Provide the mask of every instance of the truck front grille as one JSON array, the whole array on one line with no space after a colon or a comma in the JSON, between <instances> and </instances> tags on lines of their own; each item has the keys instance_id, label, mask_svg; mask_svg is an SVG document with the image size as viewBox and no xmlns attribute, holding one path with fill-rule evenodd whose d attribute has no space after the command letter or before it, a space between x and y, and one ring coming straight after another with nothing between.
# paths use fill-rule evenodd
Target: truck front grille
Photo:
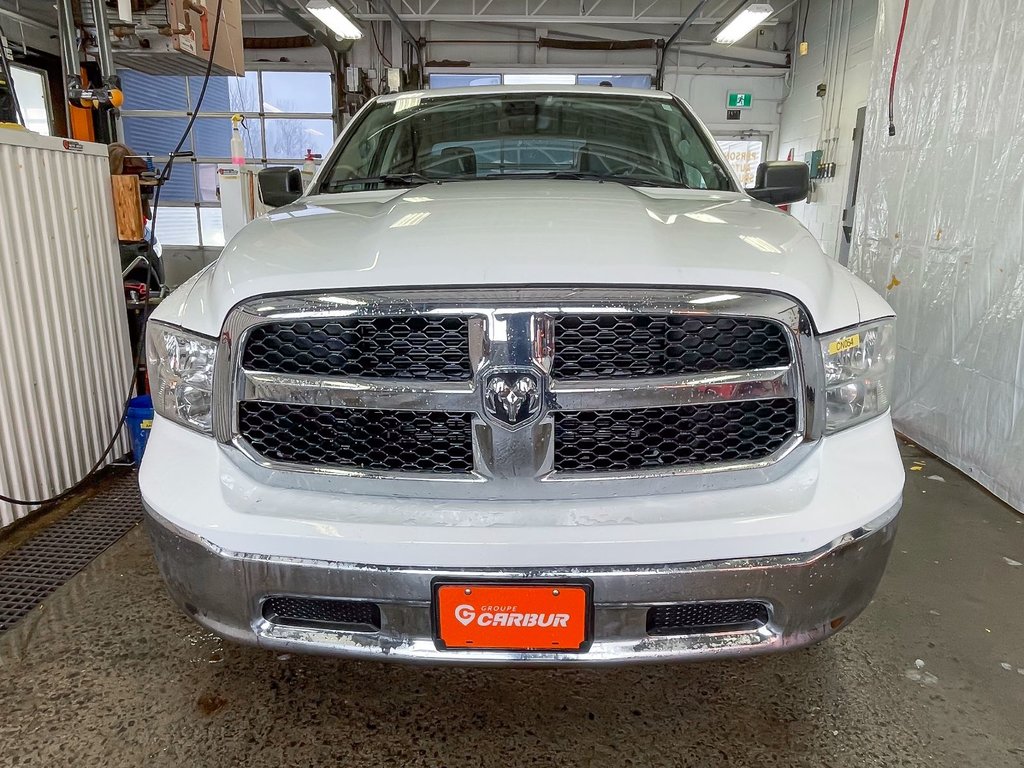
<instances>
[{"instance_id":1,"label":"truck front grille","mask_svg":"<svg viewBox=\"0 0 1024 768\"><path fill-rule=\"evenodd\" d=\"M555 350L553 376L558 379L613 379L723 371L738 371L789 365L790 353L785 331L777 324L761 318L727 317L696 317L684 315L604 315L562 315L555 320Z\"/></svg>"},{"instance_id":2,"label":"truck front grille","mask_svg":"<svg viewBox=\"0 0 1024 768\"><path fill-rule=\"evenodd\" d=\"M467 317L427 317L405 316L277 322L259 326L250 334L242 364L247 370L291 374L310 374L320 376L353 376L438 381L467 381L472 374L469 364Z\"/></svg>"},{"instance_id":3,"label":"truck front grille","mask_svg":"<svg viewBox=\"0 0 1024 768\"><path fill-rule=\"evenodd\" d=\"M763 460L779 449L792 434L796 411L796 401L782 398L731 403L633 410L563 412L555 414L555 442L554 465L556 470L571 472L625 472L638 469L667 468L728 462Z\"/></svg>"},{"instance_id":4,"label":"truck front grille","mask_svg":"<svg viewBox=\"0 0 1024 768\"><path fill-rule=\"evenodd\" d=\"M260 454L275 461L312 467L346 466L369 470L406 472L465 473L472 469L472 450L469 415L437 412L387 411L245 401L240 404L240 428L243 435Z\"/></svg>"},{"instance_id":5,"label":"truck front grille","mask_svg":"<svg viewBox=\"0 0 1024 768\"><path fill-rule=\"evenodd\" d=\"M240 306L225 323L218 363L214 430L221 442L233 444L265 467L343 475L353 482L372 477L378 485L360 487L361 493L412 493L410 484L383 487L379 481L436 481L415 486L415 493L448 498L479 495L476 484L492 484L494 498L580 496L581 490L561 481L592 481L583 492L600 496L644 490L621 485L641 478L751 469L751 482L764 482L765 471L809 438L800 345L810 342L810 324L799 305L784 297L746 292L652 290L495 288L341 293L253 300Z\"/></svg>"}]
</instances>

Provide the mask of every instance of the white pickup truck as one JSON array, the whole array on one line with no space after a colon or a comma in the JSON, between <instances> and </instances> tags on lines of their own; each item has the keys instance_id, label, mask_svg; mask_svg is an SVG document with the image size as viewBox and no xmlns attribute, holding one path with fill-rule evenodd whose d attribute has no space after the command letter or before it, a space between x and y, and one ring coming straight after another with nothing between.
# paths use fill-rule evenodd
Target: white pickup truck
<instances>
[{"instance_id":1,"label":"white pickup truck","mask_svg":"<svg viewBox=\"0 0 1024 768\"><path fill-rule=\"evenodd\" d=\"M892 544L905 479L887 407L893 357L892 310L872 289L828 258L801 224L773 206L807 196L807 168L797 163L764 163L755 189L742 190L705 127L671 94L623 89L530 87L448 90L380 96L352 119L307 190L296 188L296 172L264 172L264 200L282 206L247 226L226 246L219 261L180 288L156 310L147 330L150 378L157 415L139 477L156 558L174 599L195 621L227 638L274 649L434 663L589 664L729 657L784 650L817 642L850 623L872 598Z\"/></svg>"}]
</instances>

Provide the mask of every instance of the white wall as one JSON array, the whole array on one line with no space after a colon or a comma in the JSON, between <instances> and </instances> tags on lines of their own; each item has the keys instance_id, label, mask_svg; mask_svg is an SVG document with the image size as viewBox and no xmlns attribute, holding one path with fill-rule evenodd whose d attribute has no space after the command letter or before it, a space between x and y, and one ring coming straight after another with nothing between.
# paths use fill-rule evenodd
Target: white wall
<instances>
[{"instance_id":1,"label":"white wall","mask_svg":"<svg viewBox=\"0 0 1024 768\"><path fill-rule=\"evenodd\" d=\"M748 132L769 134L768 159L775 159L779 150L780 115L779 111L785 90L784 72L777 69L713 67L666 69L665 89L683 98L714 133L736 135ZM740 111L740 121L730 121L726 119L728 92L752 93L752 107Z\"/></svg>"},{"instance_id":2,"label":"white wall","mask_svg":"<svg viewBox=\"0 0 1024 768\"><path fill-rule=\"evenodd\" d=\"M830 155L824 159L837 163L835 177L815 181L814 202L793 205L791 210L820 242L826 253L833 257L838 256L841 233L842 212L847 200L849 173L853 155L853 136L858 108L866 105L873 60L873 43L878 0L811 0L805 38L810 46L807 56L795 54L789 94L782 106L780 159L785 159L792 148L795 160L803 160L806 152L829 147ZM836 16L842 18L842 29L827 61L826 43L830 12L837 27ZM826 66L829 61L834 62L834 73L827 84L831 95L823 99L816 96L817 85L826 81ZM833 97L832 126L823 125L824 102ZM804 10L801 2L798 15Z\"/></svg>"}]
</instances>

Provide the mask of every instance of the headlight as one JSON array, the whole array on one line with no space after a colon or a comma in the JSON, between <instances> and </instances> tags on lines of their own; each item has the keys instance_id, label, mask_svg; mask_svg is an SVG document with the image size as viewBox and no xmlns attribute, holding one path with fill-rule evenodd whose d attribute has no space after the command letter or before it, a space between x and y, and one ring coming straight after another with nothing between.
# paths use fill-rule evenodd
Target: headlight
<instances>
[{"instance_id":1,"label":"headlight","mask_svg":"<svg viewBox=\"0 0 1024 768\"><path fill-rule=\"evenodd\" d=\"M147 356L151 391L155 411L165 417L201 432L211 433L211 415L214 365L218 341L152 321L147 324Z\"/></svg>"},{"instance_id":2,"label":"headlight","mask_svg":"<svg viewBox=\"0 0 1024 768\"><path fill-rule=\"evenodd\" d=\"M820 338L825 373L826 433L832 433L866 420L884 412L889 406L894 353L892 320L873 322L833 335Z\"/></svg>"}]
</instances>

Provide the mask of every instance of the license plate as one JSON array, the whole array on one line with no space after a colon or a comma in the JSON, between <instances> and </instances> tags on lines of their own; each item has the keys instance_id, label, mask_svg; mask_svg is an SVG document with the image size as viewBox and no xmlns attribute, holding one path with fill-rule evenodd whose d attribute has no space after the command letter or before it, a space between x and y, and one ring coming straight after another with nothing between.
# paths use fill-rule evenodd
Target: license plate
<instances>
[{"instance_id":1,"label":"license plate","mask_svg":"<svg viewBox=\"0 0 1024 768\"><path fill-rule=\"evenodd\" d=\"M444 648L499 650L578 651L587 643L588 635L590 594L586 585L533 584L443 584L436 587L435 602L439 645Z\"/></svg>"}]
</instances>

